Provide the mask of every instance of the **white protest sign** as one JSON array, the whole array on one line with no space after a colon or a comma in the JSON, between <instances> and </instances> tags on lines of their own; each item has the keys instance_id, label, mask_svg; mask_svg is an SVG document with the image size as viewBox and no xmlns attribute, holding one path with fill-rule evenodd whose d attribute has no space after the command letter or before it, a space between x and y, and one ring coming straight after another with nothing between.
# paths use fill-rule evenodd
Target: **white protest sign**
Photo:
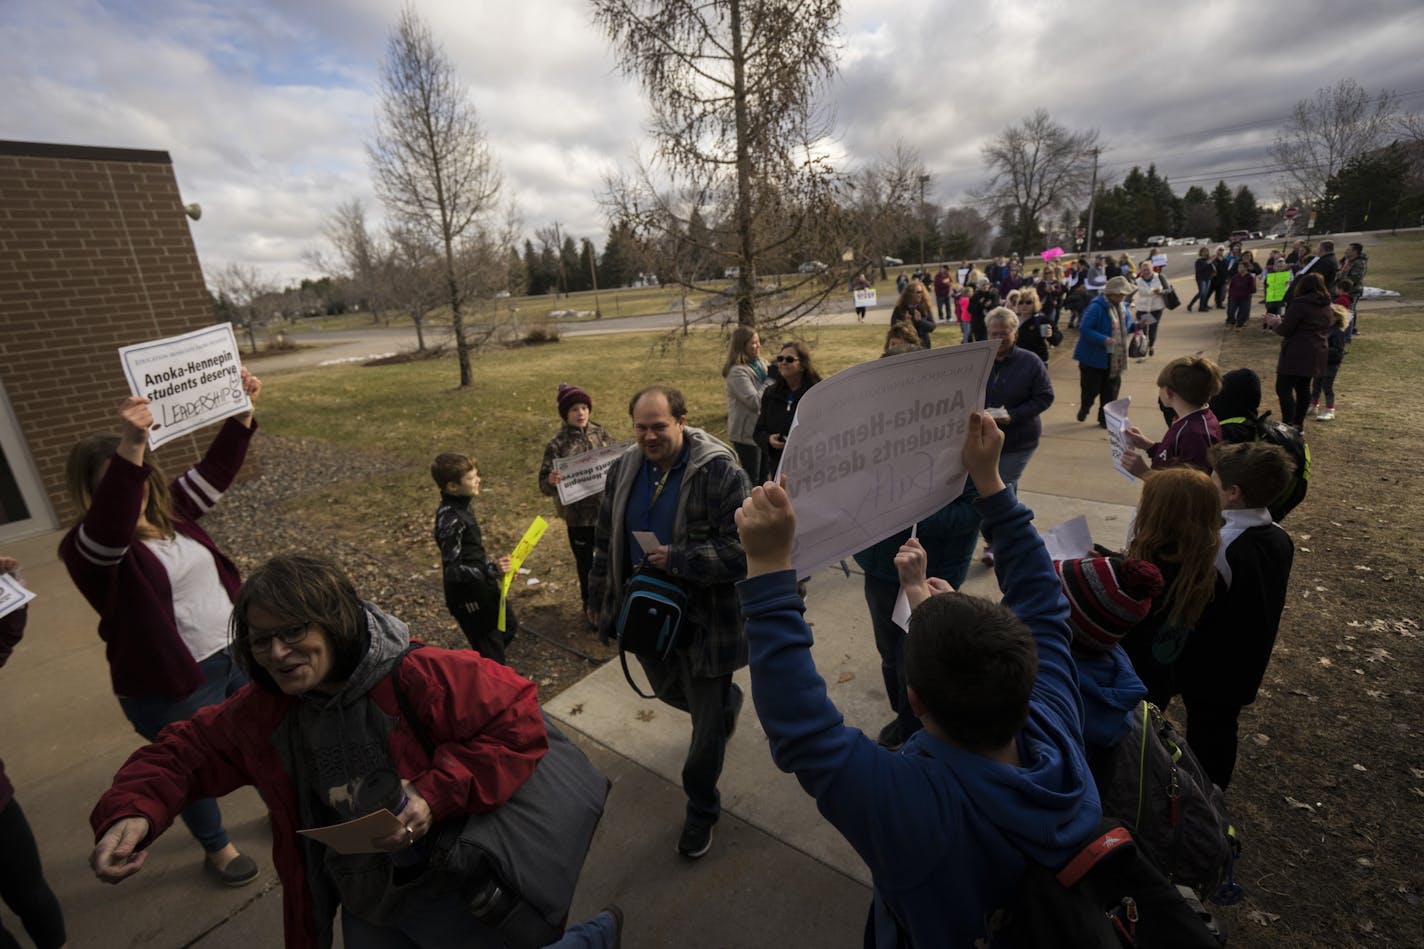
<instances>
[{"instance_id":1,"label":"white protest sign","mask_svg":"<svg viewBox=\"0 0 1424 949\"><path fill-rule=\"evenodd\" d=\"M1113 467L1131 482L1137 480L1123 465L1124 454L1133 450L1125 434L1125 429L1130 426L1128 415L1130 404L1130 397L1124 397L1102 406L1109 438L1110 448Z\"/></svg>"},{"instance_id":2,"label":"white protest sign","mask_svg":"<svg viewBox=\"0 0 1424 949\"><path fill-rule=\"evenodd\" d=\"M862 307L873 308L877 306L877 291L872 289L853 290L854 306L858 308Z\"/></svg>"},{"instance_id":3,"label":"white protest sign","mask_svg":"<svg viewBox=\"0 0 1424 949\"><path fill-rule=\"evenodd\" d=\"M124 347L118 351L131 394L150 399L155 424L149 436L149 447L157 448L166 442L223 419L249 411L252 406L242 386L236 340L229 322L182 335Z\"/></svg>"},{"instance_id":4,"label":"white protest sign","mask_svg":"<svg viewBox=\"0 0 1424 949\"><path fill-rule=\"evenodd\" d=\"M1160 267L1164 267L1168 265L1168 257L1164 253L1151 256L1150 261L1151 265L1155 268Z\"/></svg>"},{"instance_id":5,"label":"white protest sign","mask_svg":"<svg viewBox=\"0 0 1424 949\"><path fill-rule=\"evenodd\" d=\"M1092 554L1091 533L1085 515L1080 515L1054 527L1041 531L1041 536L1051 559L1056 561L1083 558Z\"/></svg>"},{"instance_id":6,"label":"white protest sign","mask_svg":"<svg viewBox=\"0 0 1424 949\"><path fill-rule=\"evenodd\" d=\"M553 468L561 475L557 490L561 504L568 505L603 492L608 469L627 447L629 443L625 442L617 445L601 447L581 454L555 460Z\"/></svg>"},{"instance_id":7,"label":"white protest sign","mask_svg":"<svg viewBox=\"0 0 1424 949\"><path fill-rule=\"evenodd\" d=\"M35 594L27 589L11 574L5 573L0 575L0 617L3 617L22 607L31 600L35 598Z\"/></svg>"},{"instance_id":8,"label":"white protest sign","mask_svg":"<svg viewBox=\"0 0 1424 949\"><path fill-rule=\"evenodd\" d=\"M791 559L798 575L804 577L927 517L961 494L966 474L961 456L969 412L981 408L997 342L979 342L888 357L849 367L809 389L799 403L779 468L795 506L797 526Z\"/></svg>"}]
</instances>

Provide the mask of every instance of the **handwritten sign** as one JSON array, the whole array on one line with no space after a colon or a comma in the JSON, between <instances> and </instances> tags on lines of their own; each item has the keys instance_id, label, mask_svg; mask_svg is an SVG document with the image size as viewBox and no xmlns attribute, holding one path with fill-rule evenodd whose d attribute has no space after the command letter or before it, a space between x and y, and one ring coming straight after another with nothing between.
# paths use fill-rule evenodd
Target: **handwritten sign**
<instances>
[{"instance_id":1,"label":"handwritten sign","mask_svg":"<svg viewBox=\"0 0 1424 949\"><path fill-rule=\"evenodd\" d=\"M501 579L499 613L497 627L500 632L506 631L506 608L508 591L513 579L517 574L524 561L547 530L548 525L544 518L536 516L517 545L511 557L510 571Z\"/></svg>"},{"instance_id":2,"label":"handwritten sign","mask_svg":"<svg viewBox=\"0 0 1424 949\"><path fill-rule=\"evenodd\" d=\"M252 406L242 386L237 346L231 323L224 323L182 335L124 347L118 351L131 394L149 399L155 422L149 438L150 447L157 448L166 442L223 419L249 411Z\"/></svg>"},{"instance_id":3,"label":"handwritten sign","mask_svg":"<svg viewBox=\"0 0 1424 949\"><path fill-rule=\"evenodd\" d=\"M1051 558L1056 561L1081 558L1092 555L1091 532L1084 515L1079 515L1054 527L1041 531L1040 534Z\"/></svg>"},{"instance_id":4,"label":"handwritten sign","mask_svg":"<svg viewBox=\"0 0 1424 949\"><path fill-rule=\"evenodd\" d=\"M561 476L557 488L560 504L568 505L603 492L608 469L626 449L629 443L625 442L617 445L601 447L581 454L555 460L553 467Z\"/></svg>"},{"instance_id":5,"label":"handwritten sign","mask_svg":"<svg viewBox=\"0 0 1424 949\"><path fill-rule=\"evenodd\" d=\"M854 306L858 308L873 308L877 306L877 290L871 289L853 290Z\"/></svg>"},{"instance_id":6,"label":"handwritten sign","mask_svg":"<svg viewBox=\"0 0 1424 949\"><path fill-rule=\"evenodd\" d=\"M26 588L12 575L8 573L0 574L0 617L3 617L19 609L35 598L35 594Z\"/></svg>"},{"instance_id":7,"label":"handwritten sign","mask_svg":"<svg viewBox=\"0 0 1424 949\"><path fill-rule=\"evenodd\" d=\"M1133 450L1125 434L1125 429L1130 426L1128 415L1130 404L1130 397L1124 397L1102 406L1108 434L1113 468L1123 475L1130 483L1137 480L1123 465L1124 454Z\"/></svg>"},{"instance_id":8,"label":"handwritten sign","mask_svg":"<svg viewBox=\"0 0 1424 949\"><path fill-rule=\"evenodd\" d=\"M779 468L794 502L798 522L791 560L799 576L806 576L927 517L961 494L966 473L960 458L970 412L981 408L997 342L979 342L888 357L850 367L809 389L799 404Z\"/></svg>"}]
</instances>

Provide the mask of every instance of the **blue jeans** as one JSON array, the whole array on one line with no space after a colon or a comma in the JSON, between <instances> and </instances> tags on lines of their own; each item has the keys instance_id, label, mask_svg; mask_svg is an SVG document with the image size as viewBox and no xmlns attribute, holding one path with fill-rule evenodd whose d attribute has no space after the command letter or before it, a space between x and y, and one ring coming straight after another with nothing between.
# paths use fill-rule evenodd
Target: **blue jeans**
<instances>
[{"instance_id":1,"label":"blue jeans","mask_svg":"<svg viewBox=\"0 0 1424 949\"><path fill-rule=\"evenodd\" d=\"M941 297L937 296L937 318L941 321L947 321L953 317L953 313L952 298L948 296Z\"/></svg>"},{"instance_id":2,"label":"blue jeans","mask_svg":"<svg viewBox=\"0 0 1424 949\"><path fill-rule=\"evenodd\" d=\"M1005 485L1013 489L1016 496L1018 482L1022 475L1037 446L1032 448L1001 453L999 464L999 474Z\"/></svg>"},{"instance_id":3,"label":"blue jeans","mask_svg":"<svg viewBox=\"0 0 1424 949\"><path fill-rule=\"evenodd\" d=\"M219 704L247 683L247 677L224 648L198 665L206 680L186 698L176 701L165 698L119 698L122 710L137 732L150 743L156 741L160 731L169 724L190 719L199 709ZM196 801L182 812L181 817L192 834L208 853L223 850L229 842L216 800L209 798Z\"/></svg>"},{"instance_id":4,"label":"blue jeans","mask_svg":"<svg viewBox=\"0 0 1424 949\"><path fill-rule=\"evenodd\" d=\"M345 949L501 949L506 944L496 931L477 922L454 893L435 896L416 893L407 898L406 911L398 921L379 926L358 918L342 907L342 929ZM601 913L592 919L569 928L560 939L546 949L607 949L612 946L617 927L610 913Z\"/></svg>"},{"instance_id":5,"label":"blue jeans","mask_svg":"<svg viewBox=\"0 0 1424 949\"><path fill-rule=\"evenodd\" d=\"M968 321L963 321L959 323L962 335L961 343L969 343L972 339L972 324Z\"/></svg>"}]
</instances>

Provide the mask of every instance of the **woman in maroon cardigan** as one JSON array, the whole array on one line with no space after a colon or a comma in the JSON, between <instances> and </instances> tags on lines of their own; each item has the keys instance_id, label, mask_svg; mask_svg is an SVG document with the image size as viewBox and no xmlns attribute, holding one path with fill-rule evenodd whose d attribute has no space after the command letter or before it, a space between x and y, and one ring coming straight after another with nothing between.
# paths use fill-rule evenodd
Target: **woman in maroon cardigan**
<instances>
[{"instance_id":1,"label":"woman in maroon cardigan","mask_svg":"<svg viewBox=\"0 0 1424 949\"><path fill-rule=\"evenodd\" d=\"M256 426L251 412L225 422L202 460L170 483L146 456L148 431L155 423L146 398L130 396L120 406L121 434L91 436L72 448L65 471L71 494L83 515L61 542L60 553L76 586L99 614L99 635L105 642L113 689L126 716L141 736L152 743L166 725L191 718L199 709L220 703L248 681L228 651L228 625L233 601L241 582L236 568L197 523L236 478ZM185 809L181 816L206 853L205 869L223 884L240 887L259 875L255 861L239 853L226 834L216 800L202 799ZM256 401L262 383L243 369L241 381L250 400Z\"/></svg>"},{"instance_id":2,"label":"woman in maroon cardigan","mask_svg":"<svg viewBox=\"0 0 1424 949\"><path fill-rule=\"evenodd\" d=\"M1266 323L1284 338L1278 360L1275 389L1280 403L1282 422L1301 430L1309 405L1310 388L1313 379L1325 373L1328 359L1328 338L1332 318L1331 303L1323 278L1319 274L1307 273L1298 279L1294 293L1283 317L1267 314Z\"/></svg>"}]
</instances>

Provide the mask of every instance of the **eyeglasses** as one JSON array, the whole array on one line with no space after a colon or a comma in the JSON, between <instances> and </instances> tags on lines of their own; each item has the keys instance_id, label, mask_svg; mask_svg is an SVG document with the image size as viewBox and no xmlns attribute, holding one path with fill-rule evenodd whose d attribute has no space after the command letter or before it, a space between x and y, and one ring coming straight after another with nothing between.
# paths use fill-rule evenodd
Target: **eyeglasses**
<instances>
[{"instance_id":1,"label":"eyeglasses","mask_svg":"<svg viewBox=\"0 0 1424 949\"><path fill-rule=\"evenodd\" d=\"M299 644L305 639L311 626L311 622L304 622L272 630L258 630L249 627L248 644L253 653L265 653L271 650L274 639L280 640L284 645L293 646Z\"/></svg>"},{"instance_id":2,"label":"eyeglasses","mask_svg":"<svg viewBox=\"0 0 1424 949\"><path fill-rule=\"evenodd\" d=\"M775 362L779 363L795 363L799 362L799 357L795 356L777 356Z\"/></svg>"}]
</instances>

